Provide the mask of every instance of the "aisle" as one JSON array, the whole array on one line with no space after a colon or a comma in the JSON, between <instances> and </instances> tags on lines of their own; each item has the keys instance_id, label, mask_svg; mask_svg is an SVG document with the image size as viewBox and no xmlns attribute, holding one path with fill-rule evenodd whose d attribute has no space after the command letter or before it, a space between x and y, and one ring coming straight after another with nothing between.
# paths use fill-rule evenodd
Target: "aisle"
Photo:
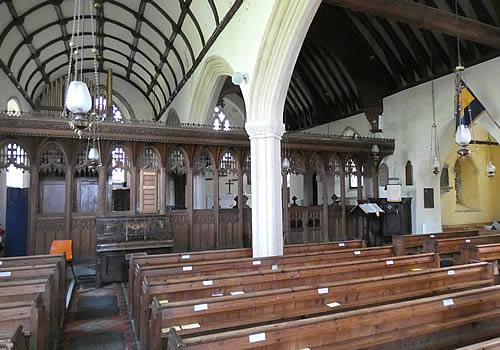
<instances>
[{"instance_id":1,"label":"aisle","mask_svg":"<svg viewBox=\"0 0 500 350\"><path fill-rule=\"evenodd\" d=\"M71 301L70 308L66 314L64 329L59 346L59 350L136 350L132 328L127 315L127 309L122 286L119 284L114 284L99 288L95 288L90 285L76 285Z\"/></svg>"}]
</instances>

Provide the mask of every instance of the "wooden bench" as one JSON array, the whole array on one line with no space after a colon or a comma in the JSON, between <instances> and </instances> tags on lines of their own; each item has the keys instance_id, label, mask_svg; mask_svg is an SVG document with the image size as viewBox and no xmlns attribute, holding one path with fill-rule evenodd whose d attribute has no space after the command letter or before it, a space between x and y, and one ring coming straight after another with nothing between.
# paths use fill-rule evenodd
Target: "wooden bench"
<instances>
[{"instance_id":1,"label":"wooden bench","mask_svg":"<svg viewBox=\"0 0 500 350\"><path fill-rule=\"evenodd\" d=\"M208 298L161 304L155 298L151 307L152 311L148 334L141 343L142 349L165 349L168 330L173 326L181 337L231 330L252 325L267 324L277 321L334 312L341 312L352 309L380 304L474 288L494 285L492 267L487 262L478 264L458 266L453 268L431 269L424 271L383 276L323 284L280 289L216 298Z\"/></svg>"},{"instance_id":2,"label":"wooden bench","mask_svg":"<svg viewBox=\"0 0 500 350\"><path fill-rule=\"evenodd\" d=\"M129 301L134 300L134 294L135 290L130 286L134 286L135 272L140 267L155 265L175 263L186 263L242 258L252 258L252 248L242 248L240 249L215 250L211 251L191 252L139 256L132 255L129 268ZM322 243L298 244L284 246L284 254L297 254L310 252L340 249L357 248L365 247L364 241L360 240L350 240L346 241L341 241ZM133 309L133 304L130 308Z\"/></svg>"},{"instance_id":3,"label":"wooden bench","mask_svg":"<svg viewBox=\"0 0 500 350\"><path fill-rule=\"evenodd\" d=\"M0 269L0 287L5 282L9 281L20 280L26 281L32 279L49 278L51 275L53 279L51 295L55 296L54 298L55 312L59 325L62 326L64 314L65 296L65 281L61 281L61 275L58 273L59 269L59 263L55 264L35 265L11 267L7 268L2 266Z\"/></svg>"},{"instance_id":4,"label":"wooden bench","mask_svg":"<svg viewBox=\"0 0 500 350\"><path fill-rule=\"evenodd\" d=\"M24 280L17 280L0 283L0 303L10 303L20 301L26 301L35 300L38 294L40 294L46 315L44 318L47 320L48 338L51 345L56 345L56 343L60 327L59 323L61 316L57 314L57 306L55 303L56 298L52 287L53 276L44 279Z\"/></svg>"},{"instance_id":5,"label":"wooden bench","mask_svg":"<svg viewBox=\"0 0 500 350\"><path fill-rule=\"evenodd\" d=\"M298 320L225 332L182 339L173 327L169 330L168 349L196 349L211 350L264 348L269 349L371 349L375 348L394 349L434 349L447 348L469 344L480 339L497 336L500 331L500 285L389 304Z\"/></svg>"},{"instance_id":6,"label":"wooden bench","mask_svg":"<svg viewBox=\"0 0 500 350\"><path fill-rule=\"evenodd\" d=\"M454 238L438 239L440 238L430 238L424 242L424 251L429 252L436 253L442 256L446 255L455 257L457 255L459 256L465 244L472 244L476 245L500 243L500 234L495 235L485 236L477 236ZM455 258L456 261L463 261L458 258Z\"/></svg>"},{"instance_id":7,"label":"wooden bench","mask_svg":"<svg viewBox=\"0 0 500 350\"><path fill-rule=\"evenodd\" d=\"M456 349L457 350L496 350L500 349L500 337L496 338L477 343L467 346Z\"/></svg>"},{"instance_id":8,"label":"wooden bench","mask_svg":"<svg viewBox=\"0 0 500 350\"><path fill-rule=\"evenodd\" d=\"M42 300L41 294L38 294L34 300L4 303L0 303L0 333L7 333L15 331L19 325L22 325L24 333L28 339L29 347L30 350L43 350L48 349L47 334L47 321L45 315L46 315Z\"/></svg>"},{"instance_id":9,"label":"wooden bench","mask_svg":"<svg viewBox=\"0 0 500 350\"><path fill-rule=\"evenodd\" d=\"M461 255L462 263L477 262L489 262L493 264L494 272L496 276L497 283L500 283L499 263L500 257L500 243L490 244L478 244L466 243L462 248Z\"/></svg>"},{"instance_id":10,"label":"wooden bench","mask_svg":"<svg viewBox=\"0 0 500 350\"><path fill-rule=\"evenodd\" d=\"M431 268L440 266L436 254L424 254L420 255L344 262L333 264L306 267L284 268L273 270L210 276L200 276L183 279L172 280L167 284L161 282L150 285L148 278L144 279L139 316L135 319L137 338L142 340L142 334L150 317L149 306L155 296L161 303L213 297L221 295L232 295L284 288L292 288L307 285L315 285L353 279L374 277Z\"/></svg>"},{"instance_id":11,"label":"wooden bench","mask_svg":"<svg viewBox=\"0 0 500 350\"><path fill-rule=\"evenodd\" d=\"M22 326L20 325L15 331L7 332L6 333L0 332L0 350L26 350L26 342L24 334L22 331Z\"/></svg>"},{"instance_id":12,"label":"wooden bench","mask_svg":"<svg viewBox=\"0 0 500 350\"><path fill-rule=\"evenodd\" d=\"M161 278L161 283L165 283L169 280L174 278L199 276L265 270L270 270L281 267L290 267L313 266L328 263L385 257L389 257L393 255L393 250L391 245L385 247L365 248L327 251L262 258L257 259L249 258L209 261L189 263L178 263L140 267L136 270L135 285L130 288L135 288L134 299L130 303L132 306L132 314L134 321L138 319L139 307L141 303L141 292L142 279L145 277L156 277Z\"/></svg>"},{"instance_id":13,"label":"wooden bench","mask_svg":"<svg viewBox=\"0 0 500 350\"><path fill-rule=\"evenodd\" d=\"M422 252L424 243L426 240L434 238L455 238L475 236L479 235L479 230L465 230L461 231L455 231L441 232L425 234L412 234L404 235L392 234L392 242L396 255L405 255L408 253L418 253Z\"/></svg>"}]
</instances>

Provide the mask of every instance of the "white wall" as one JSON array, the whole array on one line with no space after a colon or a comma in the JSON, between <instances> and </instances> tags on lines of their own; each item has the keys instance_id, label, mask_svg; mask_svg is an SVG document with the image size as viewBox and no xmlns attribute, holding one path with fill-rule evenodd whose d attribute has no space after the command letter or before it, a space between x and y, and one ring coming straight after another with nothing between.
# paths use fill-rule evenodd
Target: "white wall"
<instances>
[{"instance_id":1,"label":"white wall","mask_svg":"<svg viewBox=\"0 0 500 350\"><path fill-rule=\"evenodd\" d=\"M432 117L432 104L431 81L395 94L384 99L384 111L382 121L383 132L379 137L394 138L396 147L394 154L386 159L390 177L399 177L403 183L402 196L413 197L413 232L423 232L424 226L427 232L441 230L440 186L439 177L432 174L430 164L430 148ZM500 58L496 58L475 66L467 68L463 77L467 84L497 122L500 123L500 79L498 79L500 70ZM436 117L440 142L440 155L443 162L449 152L455 149L454 136L453 102L454 98L454 74L435 80ZM329 128L330 134L340 134L348 126L352 127L358 131L361 136L371 136L369 131L370 127L365 115L361 114L331 123L328 127L324 125L307 131L325 133ZM434 188L435 209L424 209L423 196L423 188ZM405 165L408 160L412 161L414 186L405 186L404 182L405 174ZM494 130L490 127L493 137L499 130Z\"/></svg>"},{"instance_id":2,"label":"white wall","mask_svg":"<svg viewBox=\"0 0 500 350\"><path fill-rule=\"evenodd\" d=\"M259 51L266 27L276 0L260 0L256 1L246 0L207 53L201 63L173 101L171 107L177 111L181 122L196 122L193 120L188 120L192 104L193 95L200 78L200 72L207 58L216 55L224 58L235 71L240 71L249 75L249 82L241 85L242 92L244 96L246 105L248 106L247 94L252 80L258 56ZM166 118L166 113L161 117Z\"/></svg>"},{"instance_id":3,"label":"white wall","mask_svg":"<svg viewBox=\"0 0 500 350\"><path fill-rule=\"evenodd\" d=\"M12 83L7 75L0 69L0 110L7 110L7 103L10 98L15 97L19 102L21 106L21 110L24 112L31 111L32 109L28 102L24 98L22 95Z\"/></svg>"}]
</instances>

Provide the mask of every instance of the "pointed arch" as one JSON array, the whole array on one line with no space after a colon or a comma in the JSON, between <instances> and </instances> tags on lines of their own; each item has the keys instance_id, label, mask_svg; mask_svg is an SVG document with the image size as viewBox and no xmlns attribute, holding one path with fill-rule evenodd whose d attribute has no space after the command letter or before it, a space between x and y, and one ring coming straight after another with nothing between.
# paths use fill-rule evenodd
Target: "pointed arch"
<instances>
[{"instance_id":1,"label":"pointed arch","mask_svg":"<svg viewBox=\"0 0 500 350\"><path fill-rule=\"evenodd\" d=\"M193 102L188 121L191 122L202 124L210 113L210 109L214 104L226 76L233 76L234 71L228 62L220 56L215 55L206 59L198 79L198 83L194 92L192 101Z\"/></svg>"}]
</instances>

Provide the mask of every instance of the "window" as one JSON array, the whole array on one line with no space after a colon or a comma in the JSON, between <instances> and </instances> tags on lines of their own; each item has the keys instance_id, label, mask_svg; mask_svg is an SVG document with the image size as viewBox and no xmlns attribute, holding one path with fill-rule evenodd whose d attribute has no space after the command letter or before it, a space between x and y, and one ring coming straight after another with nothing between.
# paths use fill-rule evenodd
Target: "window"
<instances>
[{"instance_id":1,"label":"window","mask_svg":"<svg viewBox=\"0 0 500 350\"><path fill-rule=\"evenodd\" d=\"M95 102L96 108L98 111L103 112L104 117L106 117L107 109L107 104L106 100L107 99L102 96L98 96L100 97L97 97ZM124 118L121 112L115 104L113 104L112 109L112 120L116 122L122 122Z\"/></svg>"},{"instance_id":2,"label":"window","mask_svg":"<svg viewBox=\"0 0 500 350\"><path fill-rule=\"evenodd\" d=\"M12 98L8 100L7 105L7 114L10 116L20 116L21 114L21 108L19 103L17 99L16 98Z\"/></svg>"},{"instance_id":3,"label":"window","mask_svg":"<svg viewBox=\"0 0 500 350\"><path fill-rule=\"evenodd\" d=\"M364 170L362 166L361 169L361 184L358 184L358 171L356 165L352 159L350 160L349 160L347 165L348 169L347 173L349 174L349 187L352 189L356 189L360 185L362 188L364 185L364 180L363 175L362 177Z\"/></svg>"},{"instance_id":4,"label":"window","mask_svg":"<svg viewBox=\"0 0 500 350\"><path fill-rule=\"evenodd\" d=\"M128 159L122 147L118 145L112 152L112 165L113 169L112 172L112 181L114 184L121 183L125 183L125 168L128 167Z\"/></svg>"},{"instance_id":5,"label":"window","mask_svg":"<svg viewBox=\"0 0 500 350\"><path fill-rule=\"evenodd\" d=\"M222 108L222 106L216 106L214 109L213 117L213 121L212 125L214 130L219 130L228 131L232 128L231 127L229 120L226 116Z\"/></svg>"}]
</instances>

